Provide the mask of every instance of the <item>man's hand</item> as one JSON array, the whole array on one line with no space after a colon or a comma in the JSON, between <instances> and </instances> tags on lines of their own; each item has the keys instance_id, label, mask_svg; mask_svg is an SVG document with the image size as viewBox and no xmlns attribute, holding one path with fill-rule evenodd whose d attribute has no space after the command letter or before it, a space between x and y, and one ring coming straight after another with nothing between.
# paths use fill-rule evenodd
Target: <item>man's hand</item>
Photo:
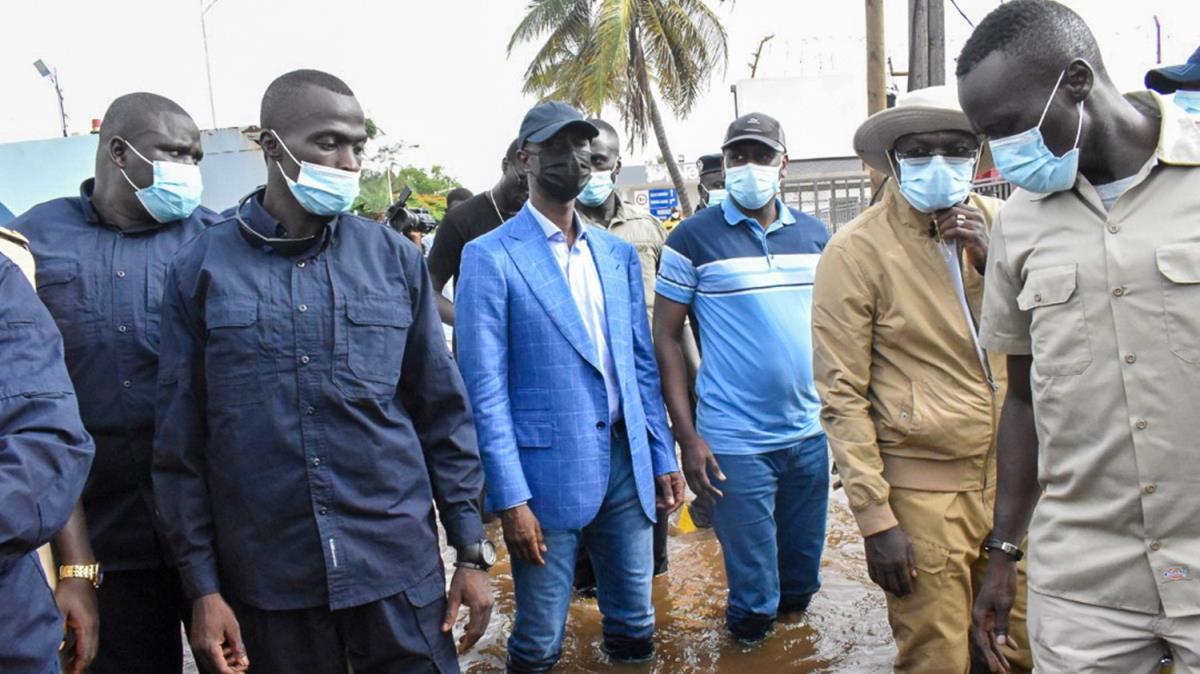
<instances>
[{"instance_id":1,"label":"man's hand","mask_svg":"<svg viewBox=\"0 0 1200 674\"><path fill-rule=\"evenodd\" d=\"M504 539L510 555L527 563L541 565L545 564L542 553L547 552L539 522L526 503L506 510L502 512L501 519Z\"/></svg>"},{"instance_id":2,"label":"man's hand","mask_svg":"<svg viewBox=\"0 0 1200 674\"><path fill-rule=\"evenodd\" d=\"M193 652L205 669L220 674L237 674L247 671L250 665L241 636L239 624L232 610L219 594L213 593L194 600L190 641Z\"/></svg>"},{"instance_id":3,"label":"man's hand","mask_svg":"<svg viewBox=\"0 0 1200 674\"><path fill-rule=\"evenodd\" d=\"M449 587L447 609L442 628L442 632L450 632L457 620L460 605L465 604L469 611L469 618L463 636L459 639L458 653L461 655L471 648L483 635L489 622L493 606L493 597L487 573L481 570L465 567L457 567Z\"/></svg>"},{"instance_id":4,"label":"man's hand","mask_svg":"<svg viewBox=\"0 0 1200 674\"><path fill-rule=\"evenodd\" d=\"M670 515L676 511L683 505L685 497L685 483L681 472L676 471L661 475L656 478L657 496L657 509L665 515Z\"/></svg>"},{"instance_id":5,"label":"man's hand","mask_svg":"<svg viewBox=\"0 0 1200 674\"><path fill-rule=\"evenodd\" d=\"M1009 664L1000 647L1019 648L1008 632L1010 614L1016 593L1017 577L1017 563L1006 554L994 551L990 556L984 580L973 607L973 637L987 659L991 672L1009 672Z\"/></svg>"},{"instance_id":6,"label":"man's hand","mask_svg":"<svg viewBox=\"0 0 1200 674\"><path fill-rule=\"evenodd\" d=\"M985 271L990 237L982 211L967 205L958 205L935 214L937 227L941 237L949 241L962 241L968 260L981 275Z\"/></svg>"},{"instance_id":7,"label":"man's hand","mask_svg":"<svg viewBox=\"0 0 1200 674\"><path fill-rule=\"evenodd\" d=\"M688 485L698 498L709 500L723 497L723 493L713 485L710 479L710 474L720 481L726 480L708 444L702 438L698 438L681 446L682 454L683 471Z\"/></svg>"},{"instance_id":8,"label":"man's hand","mask_svg":"<svg viewBox=\"0 0 1200 674\"><path fill-rule=\"evenodd\" d=\"M865 546L869 577L884 590L898 597L904 597L912 592L912 586L917 576L914 550L904 531L898 526L866 537Z\"/></svg>"},{"instance_id":9,"label":"man's hand","mask_svg":"<svg viewBox=\"0 0 1200 674\"><path fill-rule=\"evenodd\" d=\"M74 636L74 645L71 653L65 653L64 674L83 674L97 654L99 642L98 630L99 626L98 606L95 588L90 580L79 578L65 578L60 580L54 592L56 603L65 620L66 629Z\"/></svg>"}]
</instances>

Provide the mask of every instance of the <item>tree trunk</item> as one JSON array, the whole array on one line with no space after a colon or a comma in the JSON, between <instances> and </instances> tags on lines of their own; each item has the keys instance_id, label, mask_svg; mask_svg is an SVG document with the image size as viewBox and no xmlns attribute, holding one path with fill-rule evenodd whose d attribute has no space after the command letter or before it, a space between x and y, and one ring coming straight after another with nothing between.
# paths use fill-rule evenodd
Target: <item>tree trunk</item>
<instances>
[{"instance_id":1,"label":"tree trunk","mask_svg":"<svg viewBox=\"0 0 1200 674\"><path fill-rule=\"evenodd\" d=\"M650 84L645 61L639 44L634 37L632 41L635 51L632 56L636 59L635 66L639 86L645 94L647 107L654 133L679 199L680 211L683 217L689 217L692 213L690 198L685 185L684 178L677 161L671 150L660 111L655 100L653 90Z\"/></svg>"}]
</instances>

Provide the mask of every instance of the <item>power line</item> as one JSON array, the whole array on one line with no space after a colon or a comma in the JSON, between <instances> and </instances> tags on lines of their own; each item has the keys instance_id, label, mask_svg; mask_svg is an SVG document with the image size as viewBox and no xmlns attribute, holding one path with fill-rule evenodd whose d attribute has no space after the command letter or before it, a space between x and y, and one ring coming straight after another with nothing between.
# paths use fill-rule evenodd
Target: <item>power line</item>
<instances>
[{"instance_id":1,"label":"power line","mask_svg":"<svg viewBox=\"0 0 1200 674\"><path fill-rule=\"evenodd\" d=\"M951 3L957 11L962 18L973 28L975 28L975 24L967 15L961 8L958 4L956 0L950 0Z\"/></svg>"}]
</instances>

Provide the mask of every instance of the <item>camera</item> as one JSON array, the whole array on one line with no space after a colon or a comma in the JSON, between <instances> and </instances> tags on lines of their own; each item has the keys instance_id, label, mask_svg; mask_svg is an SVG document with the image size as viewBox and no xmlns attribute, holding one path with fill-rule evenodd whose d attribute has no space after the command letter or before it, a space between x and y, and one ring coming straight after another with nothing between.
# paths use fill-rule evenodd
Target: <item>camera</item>
<instances>
[{"instance_id":1,"label":"camera","mask_svg":"<svg viewBox=\"0 0 1200 674\"><path fill-rule=\"evenodd\" d=\"M408 208L406 204L412 194L412 189L406 186L401 191L397 199L386 211L384 219L387 224L401 233L415 232L423 235L431 233L437 225L437 221L427 208Z\"/></svg>"}]
</instances>

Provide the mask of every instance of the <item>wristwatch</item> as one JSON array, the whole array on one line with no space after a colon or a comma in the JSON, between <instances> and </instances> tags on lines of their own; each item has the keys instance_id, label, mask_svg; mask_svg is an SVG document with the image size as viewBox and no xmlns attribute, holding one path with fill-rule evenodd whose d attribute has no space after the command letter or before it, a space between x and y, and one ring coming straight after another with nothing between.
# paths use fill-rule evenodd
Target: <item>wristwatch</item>
<instances>
[{"instance_id":1,"label":"wristwatch","mask_svg":"<svg viewBox=\"0 0 1200 674\"><path fill-rule=\"evenodd\" d=\"M1024 556L1024 554L1017 545L998 539L987 539L983 546L983 550L990 552L996 551L1004 553L1011 557L1013 561L1020 561Z\"/></svg>"},{"instance_id":2,"label":"wristwatch","mask_svg":"<svg viewBox=\"0 0 1200 674\"><path fill-rule=\"evenodd\" d=\"M97 590L103 582L103 573L98 562L96 563L81 565L60 565L59 570L59 581L69 578L78 578L90 581Z\"/></svg>"},{"instance_id":3,"label":"wristwatch","mask_svg":"<svg viewBox=\"0 0 1200 674\"><path fill-rule=\"evenodd\" d=\"M490 540L485 538L458 549L455 566L487 571L493 566L496 560L496 549Z\"/></svg>"}]
</instances>

